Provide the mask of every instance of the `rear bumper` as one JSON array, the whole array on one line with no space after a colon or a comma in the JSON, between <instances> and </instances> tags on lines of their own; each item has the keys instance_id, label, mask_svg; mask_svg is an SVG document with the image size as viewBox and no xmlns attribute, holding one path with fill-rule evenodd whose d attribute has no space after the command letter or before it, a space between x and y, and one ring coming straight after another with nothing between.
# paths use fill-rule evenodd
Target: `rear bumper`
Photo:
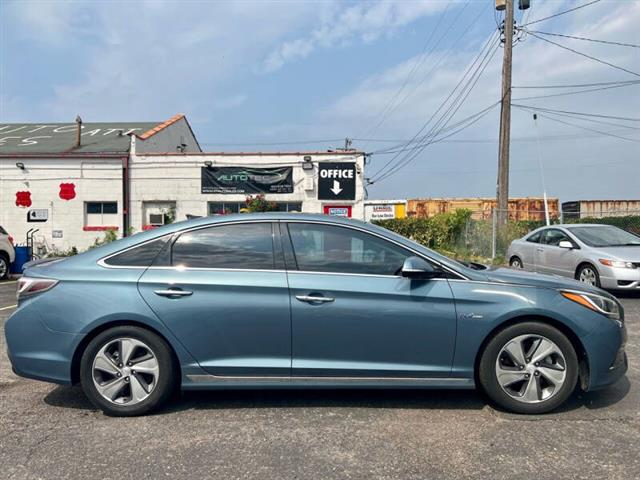
<instances>
[{"instance_id":1,"label":"rear bumper","mask_svg":"<svg viewBox=\"0 0 640 480\"><path fill-rule=\"evenodd\" d=\"M5 334L8 351L8 356L14 371L18 376L56 383L71 384L71 368L74 351L84 335L54 331L46 327L35 309L26 304L21 306L10 316L5 325Z\"/></svg>"}]
</instances>

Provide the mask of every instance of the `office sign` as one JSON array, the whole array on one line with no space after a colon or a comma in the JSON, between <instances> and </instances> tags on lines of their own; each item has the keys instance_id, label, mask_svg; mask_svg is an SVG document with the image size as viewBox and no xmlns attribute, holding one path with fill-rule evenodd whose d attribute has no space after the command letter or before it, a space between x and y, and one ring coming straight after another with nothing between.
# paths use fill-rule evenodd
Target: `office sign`
<instances>
[{"instance_id":1,"label":"office sign","mask_svg":"<svg viewBox=\"0 0 640 480\"><path fill-rule=\"evenodd\" d=\"M355 200L356 170L356 164L352 162L319 162L318 167L318 200Z\"/></svg>"},{"instance_id":2,"label":"office sign","mask_svg":"<svg viewBox=\"0 0 640 480\"><path fill-rule=\"evenodd\" d=\"M201 193L206 194L282 194L293 193L292 167L266 168L224 167L201 167Z\"/></svg>"}]
</instances>

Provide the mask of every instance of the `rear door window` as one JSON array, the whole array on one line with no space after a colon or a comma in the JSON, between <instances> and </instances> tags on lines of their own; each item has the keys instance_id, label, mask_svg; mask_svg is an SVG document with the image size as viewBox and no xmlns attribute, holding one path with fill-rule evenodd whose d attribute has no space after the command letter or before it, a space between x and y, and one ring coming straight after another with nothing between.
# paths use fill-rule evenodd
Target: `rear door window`
<instances>
[{"instance_id":1,"label":"rear door window","mask_svg":"<svg viewBox=\"0 0 640 480\"><path fill-rule=\"evenodd\" d=\"M172 252L172 265L188 268L253 269L274 269L275 263L272 223L264 222L262 223L245 223L215 226L186 232L180 235L173 245Z\"/></svg>"}]
</instances>

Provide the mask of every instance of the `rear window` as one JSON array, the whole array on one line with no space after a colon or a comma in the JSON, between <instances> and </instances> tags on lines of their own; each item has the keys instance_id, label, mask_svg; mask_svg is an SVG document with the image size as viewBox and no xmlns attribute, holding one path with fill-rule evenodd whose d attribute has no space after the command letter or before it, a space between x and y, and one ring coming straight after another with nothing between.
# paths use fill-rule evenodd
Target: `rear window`
<instances>
[{"instance_id":1,"label":"rear window","mask_svg":"<svg viewBox=\"0 0 640 480\"><path fill-rule=\"evenodd\" d=\"M167 243L171 237L171 235L167 235L160 238L126 250L105 260L104 263L111 266L128 267L147 267L151 265L156 257Z\"/></svg>"},{"instance_id":2,"label":"rear window","mask_svg":"<svg viewBox=\"0 0 640 480\"><path fill-rule=\"evenodd\" d=\"M7 231L5 230L4 229L1 225L0 227L0 234L7 235L8 235Z\"/></svg>"}]
</instances>

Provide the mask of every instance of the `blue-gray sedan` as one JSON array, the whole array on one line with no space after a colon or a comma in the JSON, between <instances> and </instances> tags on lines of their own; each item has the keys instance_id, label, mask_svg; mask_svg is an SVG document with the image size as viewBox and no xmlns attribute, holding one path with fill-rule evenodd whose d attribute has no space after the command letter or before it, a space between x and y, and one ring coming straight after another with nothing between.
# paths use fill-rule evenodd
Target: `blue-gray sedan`
<instances>
[{"instance_id":1,"label":"blue-gray sedan","mask_svg":"<svg viewBox=\"0 0 640 480\"><path fill-rule=\"evenodd\" d=\"M315 215L273 213L212 217L183 222L142 233L70 258L31 264L18 284L18 307L4 326L12 369L21 376L63 384L81 383L88 398L107 414L125 416L147 413L167 400L174 389L326 387L441 388L482 388L497 406L520 413L548 412L563 403L578 385L587 391L602 388L618 380L626 371L624 311L618 301L606 292L571 280L505 269L476 270L449 259L394 233L362 222Z\"/></svg>"}]
</instances>

